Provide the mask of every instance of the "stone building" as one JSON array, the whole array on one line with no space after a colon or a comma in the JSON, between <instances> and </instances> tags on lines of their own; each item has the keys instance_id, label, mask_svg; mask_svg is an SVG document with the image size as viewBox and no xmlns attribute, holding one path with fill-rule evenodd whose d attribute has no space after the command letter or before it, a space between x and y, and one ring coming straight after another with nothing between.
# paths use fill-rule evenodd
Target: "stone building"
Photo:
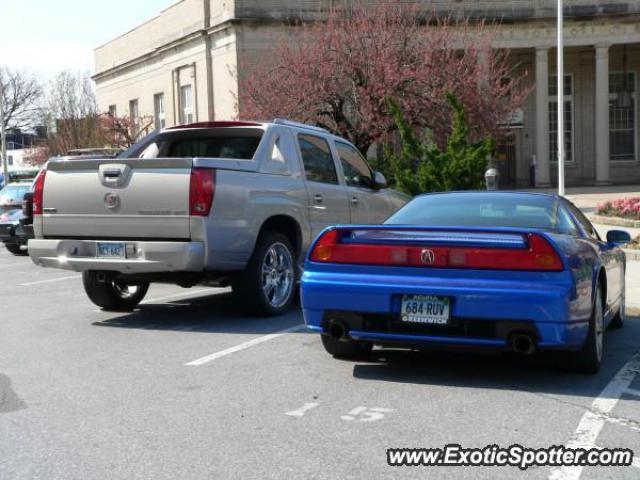
<instances>
[{"instance_id":1,"label":"stone building","mask_svg":"<svg viewBox=\"0 0 640 480\"><path fill-rule=\"evenodd\" d=\"M100 108L122 115L152 115L157 128L195 121L234 118L238 110L236 99L238 86L234 73L262 54L276 36L291 30L291 20L313 20L321 17L323 8L331 4L349 5L348 0L180 0L143 24L95 50L97 94ZM640 182L640 136L638 106L640 83L640 0L565 0L565 83L566 179L568 185L580 185ZM504 182L511 186L527 186L530 182L530 164L535 157L537 186L553 184L556 178L556 110L555 71L556 57L555 0L422 0L423 7L459 17L500 21L495 47L510 49L512 61L527 71L536 87L523 108L520 123L500 149L499 162Z\"/></svg>"}]
</instances>

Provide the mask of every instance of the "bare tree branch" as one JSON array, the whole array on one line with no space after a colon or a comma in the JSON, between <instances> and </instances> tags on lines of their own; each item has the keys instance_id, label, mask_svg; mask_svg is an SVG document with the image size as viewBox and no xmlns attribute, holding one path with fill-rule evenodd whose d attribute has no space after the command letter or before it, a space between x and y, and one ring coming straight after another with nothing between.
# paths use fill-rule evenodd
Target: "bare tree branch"
<instances>
[{"instance_id":1,"label":"bare tree branch","mask_svg":"<svg viewBox=\"0 0 640 480\"><path fill-rule=\"evenodd\" d=\"M2 84L3 99L0 99L4 105L4 118L0 119L3 123L5 128L25 129L36 125L40 119L40 112L39 103L42 97L42 88L37 78L32 74L25 71L17 70L13 70L7 67L0 66L0 81Z\"/></svg>"}]
</instances>

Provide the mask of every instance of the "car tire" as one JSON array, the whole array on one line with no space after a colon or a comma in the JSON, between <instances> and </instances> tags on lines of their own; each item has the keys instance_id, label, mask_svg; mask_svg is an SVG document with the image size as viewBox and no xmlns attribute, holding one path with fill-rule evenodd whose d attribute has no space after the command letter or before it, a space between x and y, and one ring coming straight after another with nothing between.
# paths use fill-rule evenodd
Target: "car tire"
<instances>
[{"instance_id":1,"label":"car tire","mask_svg":"<svg viewBox=\"0 0 640 480\"><path fill-rule=\"evenodd\" d=\"M23 250L21 249L19 244L17 244L5 243L5 247L8 251L14 255L19 256L24 256L28 255L27 249Z\"/></svg>"},{"instance_id":2,"label":"car tire","mask_svg":"<svg viewBox=\"0 0 640 480\"><path fill-rule=\"evenodd\" d=\"M107 311L131 311L144 299L149 287L149 282L140 282L127 284L117 279L113 274L91 271L83 272L83 283L85 291L91 301L98 306Z\"/></svg>"},{"instance_id":3,"label":"car tire","mask_svg":"<svg viewBox=\"0 0 640 480\"><path fill-rule=\"evenodd\" d=\"M602 359L603 353L604 319L604 310L601 287L597 284L596 293L592 310L587 337L583 346L577 352L572 352L569 363L571 370L581 373L594 374L599 371Z\"/></svg>"},{"instance_id":4,"label":"car tire","mask_svg":"<svg viewBox=\"0 0 640 480\"><path fill-rule=\"evenodd\" d=\"M321 335L321 339L323 346L328 353L337 358L352 359L356 359L364 357L370 353L373 347L373 344L366 342L362 342L351 339L340 339L334 338L328 335Z\"/></svg>"},{"instance_id":5,"label":"car tire","mask_svg":"<svg viewBox=\"0 0 640 480\"><path fill-rule=\"evenodd\" d=\"M245 270L232 280L232 289L237 302L241 305L245 305L252 314L264 316L276 316L285 313L290 307L295 297L297 274L296 254L289 239L279 232L267 231L259 236L257 243L251 258Z\"/></svg>"},{"instance_id":6,"label":"car tire","mask_svg":"<svg viewBox=\"0 0 640 480\"><path fill-rule=\"evenodd\" d=\"M617 329L621 328L624 324L626 311L625 302L625 293L623 289L621 300L620 307L616 315L614 316L609 324L609 329Z\"/></svg>"}]
</instances>

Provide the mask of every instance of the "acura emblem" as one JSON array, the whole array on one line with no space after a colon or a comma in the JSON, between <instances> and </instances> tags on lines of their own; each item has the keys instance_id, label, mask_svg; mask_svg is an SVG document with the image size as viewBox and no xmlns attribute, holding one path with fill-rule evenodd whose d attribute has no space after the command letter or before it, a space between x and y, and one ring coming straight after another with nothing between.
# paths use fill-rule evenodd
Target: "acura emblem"
<instances>
[{"instance_id":1,"label":"acura emblem","mask_svg":"<svg viewBox=\"0 0 640 480\"><path fill-rule=\"evenodd\" d=\"M422 263L427 264L433 264L435 260L435 255L433 251L428 249L423 249L421 252L421 259Z\"/></svg>"},{"instance_id":2,"label":"acura emblem","mask_svg":"<svg viewBox=\"0 0 640 480\"><path fill-rule=\"evenodd\" d=\"M112 209L116 208L119 204L120 203L120 199L118 195L110 192L110 193L105 194L104 199L105 205L106 203L107 208Z\"/></svg>"}]
</instances>

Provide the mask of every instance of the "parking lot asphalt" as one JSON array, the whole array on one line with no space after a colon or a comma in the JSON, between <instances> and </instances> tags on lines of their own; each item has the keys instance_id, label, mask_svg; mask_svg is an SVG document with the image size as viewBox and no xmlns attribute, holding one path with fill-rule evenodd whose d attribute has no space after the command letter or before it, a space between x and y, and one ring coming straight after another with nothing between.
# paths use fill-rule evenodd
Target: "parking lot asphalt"
<instances>
[{"instance_id":1,"label":"parking lot asphalt","mask_svg":"<svg viewBox=\"0 0 640 480\"><path fill-rule=\"evenodd\" d=\"M79 274L36 268L26 257L13 257L2 250L0 260L0 479L42 479L397 478L599 478L640 479L640 318L630 318L622 329L606 332L603 370L596 376L572 374L557 368L555 360L548 357L521 360L506 356L375 350L367 361L339 361L325 354L318 337L301 330L302 317L298 307L279 319L244 317L227 290L153 285L144 303L134 313L103 313L85 297ZM385 450L396 447L441 447L452 442L471 447L520 445L539 448L557 445L624 447L635 450L635 466L615 468L594 467L562 470L541 466L523 472L514 467L389 467Z\"/></svg>"}]
</instances>

